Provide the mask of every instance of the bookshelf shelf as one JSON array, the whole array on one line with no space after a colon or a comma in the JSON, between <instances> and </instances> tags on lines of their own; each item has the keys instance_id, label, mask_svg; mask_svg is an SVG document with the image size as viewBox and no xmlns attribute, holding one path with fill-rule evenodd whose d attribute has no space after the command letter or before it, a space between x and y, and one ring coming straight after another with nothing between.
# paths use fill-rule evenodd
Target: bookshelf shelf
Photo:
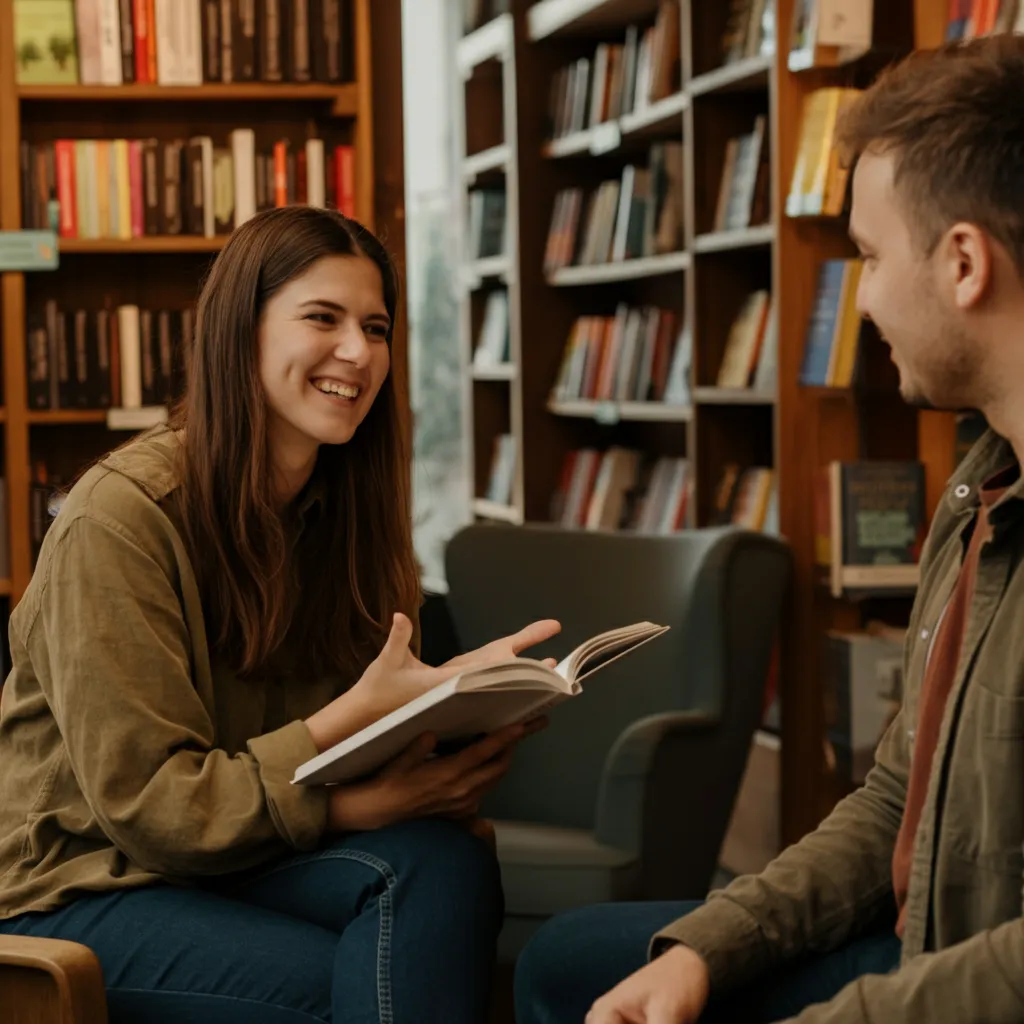
<instances>
[{"instance_id":1,"label":"bookshelf shelf","mask_svg":"<svg viewBox=\"0 0 1024 1024\"><path fill-rule=\"evenodd\" d=\"M601 32L611 28L652 17L658 8L658 0L540 0L528 9L528 35L533 42L560 35L588 35Z\"/></svg>"},{"instance_id":2,"label":"bookshelf shelf","mask_svg":"<svg viewBox=\"0 0 1024 1024\"><path fill-rule=\"evenodd\" d=\"M0 582L0 596L10 596L12 592L12 582L8 579L2 579Z\"/></svg>"},{"instance_id":3,"label":"bookshelf shelf","mask_svg":"<svg viewBox=\"0 0 1024 1024\"><path fill-rule=\"evenodd\" d=\"M509 162L511 150L508 145L498 145L466 158L463 162L462 167L463 180L468 184L473 184L478 177L498 171L505 171Z\"/></svg>"},{"instance_id":4,"label":"bookshelf shelf","mask_svg":"<svg viewBox=\"0 0 1024 1024\"><path fill-rule=\"evenodd\" d=\"M693 244L694 252L701 254L732 251L757 247L771 246L775 242L776 228L771 224L738 230L711 233L695 236Z\"/></svg>"},{"instance_id":5,"label":"bookshelf shelf","mask_svg":"<svg viewBox=\"0 0 1024 1024\"><path fill-rule=\"evenodd\" d=\"M778 399L774 393L758 391L750 388L734 388L698 387L694 389L695 404L704 405L761 406L774 406Z\"/></svg>"},{"instance_id":6,"label":"bookshelf shelf","mask_svg":"<svg viewBox=\"0 0 1024 1024\"><path fill-rule=\"evenodd\" d=\"M513 381L517 378L518 368L513 362L494 366L482 367L472 367L472 378L477 381Z\"/></svg>"},{"instance_id":7,"label":"bookshelf shelf","mask_svg":"<svg viewBox=\"0 0 1024 1024\"><path fill-rule=\"evenodd\" d=\"M680 118L691 102L689 95L683 91L679 91L639 111L625 115L619 120L623 136L642 138L658 136L673 129L682 130Z\"/></svg>"},{"instance_id":8,"label":"bookshelf shelf","mask_svg":"<svg viewBox=\"0 0 1024 1024\"><path fill-rule=\"evenodd\" d=\"M154 235L128 239L60 239L58 245L61 254L114 254L135 253L139 254L166 253L199 253L219 251L228 239L223 236L208 237L198 236L158 236Z\"/></svg>"},{"instance_id":9,"label":"bookshelf shelf","mask_svg":"<svg viewBox=\"0 0 1024 1024\"><path fill-rule=\"evenodd\" d=\"M589 419L610 425L619 422L689 423L692 418L692 409L687 406L673 405L660 402L625 402L590 400L575 400L561 401L553 399L548 402L548 408L551 413L558 416Z\"/></svg>"},{"instance_id":10,"label":"bookshelf shelf","mask_svg":"<svg viewBox=\"0 0 1024 1024\"><path fill-rule=\"evenodd\" d=\"M599 265L575 266L562 268L549 275L548 283L557 287L572 287L650 278L682 272L690 266L690 255L684 251Z\"/></svg>"},{"instance_id":11,"label":"bookshelf shelf","mask_svg":"<svg viewBox=\"0 0 1024 1024\"><path fill-rule=\"evenodd\" d=\"M483 281L495 278L507 280L512 266L510 259L503 255L472 261L464 265L463 278L470 289L475 289L480 287Z\"/></svg>"},{"instance_id":12,"label":"bookshelf shelf","mask_svg":"<svg viewBox=\"0 0 1024 1024\"><path fill-rule=\"evenodd\" d=\"M511 14L503 14L460 39L456 46L456 62L460 72L464 78L469 76L475 68L489 60L503 60L511 56L513 40L513 23Z\"/></svg>"},{"instance_id":13,"label":"bookshelf shelf","mask_svg":"<svg viewBox=\"0 0 1024 1024\"><path fill-rule=\"evenodd\" d=\"M358 112L358 90L354 84L290 83L237 83L231 84L209 83L199 86L167 86L144 84L131 84L115 86L91 85L22 85L18 87L18 98L24 102L74 103L89 102L166 102L170 103L193 102L217 103L230 102L300 102L331 103L334 116L355 116Z\"/></svg>"},{"instance_id":14,"label":"bookshelf shelf","mask_svg":"<svg viewBox=\"0 0 1024 1024\"><path fill-rule=\"evenodd\" d=\"M503 505L486 499L478 498L473 501L472 508L473 514L480 518L519 525L523 524L523 517L521 512L513 506Z\"/></svg>"},{"instance_id":15,"label":"bookshelf shelf","mask_svg":"<svg viewBox=\"0 0 1024 1024\"><path fill-rule=\"evenodd\" d=\"M764 90L768 89L770 76L774 63L774 57L769 55L754 57L732 63L691 79L687 86L687 91L690 96L699 96L707 94Z\"/></svg>"},{"instance_id":16,"label":"bookshelf shelf","mask_svg":"<svg viewBox=\"0 0 1024 1024\"><path fill-rule=\"evenodd\" d=\"M107 409L65 409L63 410L29 410L26 416L27 422L31 425L65 426L70 425L107 424Z\"/></svg>"}]
</instances>

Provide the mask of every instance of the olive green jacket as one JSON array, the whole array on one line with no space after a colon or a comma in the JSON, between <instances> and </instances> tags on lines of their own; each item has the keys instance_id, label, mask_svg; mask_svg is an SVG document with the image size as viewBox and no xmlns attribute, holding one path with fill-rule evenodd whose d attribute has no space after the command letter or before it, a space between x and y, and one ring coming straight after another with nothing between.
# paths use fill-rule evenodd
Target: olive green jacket
<instances>
[{"instance_id":1,"label":"olive green jacket","mask_svg":"<svg viewBox=\"0 0 1024 1024\"><path fill-rule=\"evenodd\" d=\"M1024 1020L1024 647L1024 480L1019 480L990 513L995 536L983 549L957 674L945 713L913 856L900 970L855 981L829 1003L810 1008L796 1018L802 1024L1005 1024ZM904 807L921 684L931 640L955 583L964 550L962 535L977 509L979 487L996 471L1016 461L1009 445L991 432L983 437L952 478L938 509L923 553L920 585L910 622L904 662L905 695L902 710L884 737L864 786L844 800L817 830L779 856L761 875L740 878L658 936L691 945L707 960L715 989L737 986L800 954L830 950L872 927L896 920L890 863Z\"/></svg>"},{"instance_id":2,"label":"olive green jacket","mask_svg":"<svg viewBox=\"0 0 1024 1024\"><path fill-rule=\"evenodd\" d=\"M234 872L292 852L316 848L326 826L326 790L290 785L294 769L317 752L303 720L342 691L340 679L299 679L285 669L268 679L240 680L210 652L195 575L165 500L175 487L176 435L163 428L108 456L73 487L47 536L31 584L11 615L9 631L13 666L0 701L0 917L52 908L80 894Z\"/></svg>"}]
</instances>

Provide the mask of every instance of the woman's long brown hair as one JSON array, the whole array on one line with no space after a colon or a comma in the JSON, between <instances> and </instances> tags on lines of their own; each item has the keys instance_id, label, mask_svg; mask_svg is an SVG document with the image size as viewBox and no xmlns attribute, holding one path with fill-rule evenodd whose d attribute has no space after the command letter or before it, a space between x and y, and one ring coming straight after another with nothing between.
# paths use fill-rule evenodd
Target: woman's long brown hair
<instances>
[{"instance_id":1,"label":"woman's long brown hair","mask_svg":"<svg viewBox=\"0 0 1024 1024\"><path fill-rule=\"evenodd\" d=\"M386 309L395 322L398 280L383 245L365 228L333 211L296 206L263 212L239 227L212 266L198 301L186 393L173 422L184 431L178 510L202 596L211 647L244 676L268 670L285 641L304 672L340 672L353 680L384 644L394 612L415 613L420 592L412 541L408 458L391 372L387 377L367 415L347 445L321 445L312 485L322 493L319 507L310 511L295 547L291 542L298 527L275 504L268 446L268 408L259 374L258 328L265 305L277 291L322 258L337 255L365 256L379 266Z\"/></svg>"}]
</instances>

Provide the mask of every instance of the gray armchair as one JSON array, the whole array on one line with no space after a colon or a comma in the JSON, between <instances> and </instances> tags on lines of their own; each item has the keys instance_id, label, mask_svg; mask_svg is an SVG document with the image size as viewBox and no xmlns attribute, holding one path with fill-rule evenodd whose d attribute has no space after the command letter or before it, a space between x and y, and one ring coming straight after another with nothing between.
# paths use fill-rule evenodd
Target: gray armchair
<instances>
[{"instance_id":1,"label":"gray armchair","mask_svg":"<svg viewBox=\"0 0 1024 1024\"><path fill-rule=\"evenodd\" d=\"M505 778L481 811L495 820L507 907L499 955L510 961L544 918L575 906L617 900L702 898L708 890L761 710L770 660L791 563L788 547L777 539L731 528L700 530L664 537L564 530L545 526L475 525L454 536L447 549L448 604L461 648L471 649L540 617L560 619L563 633L530 655L560 657L596 632L644 619L668 625L672 631L588 679L580 696L553 710L549 728L525 742Z\"/></svg>"}]
</instances>

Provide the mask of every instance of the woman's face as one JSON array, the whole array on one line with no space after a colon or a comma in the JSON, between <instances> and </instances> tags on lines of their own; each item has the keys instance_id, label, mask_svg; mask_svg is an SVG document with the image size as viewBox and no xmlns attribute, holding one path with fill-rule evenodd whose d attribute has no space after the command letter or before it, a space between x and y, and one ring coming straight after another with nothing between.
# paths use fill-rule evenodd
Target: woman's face
<instances>
[{"instance_id":1,"label":"woman's face","mask_svg":"<svg viewBox=\"0 0 1024 1024\"><path fill-rule=\"evenodd\" d=\"M390 356L387 340L390 323L384 300L381 272L374 262L363 256L328 256L317 261L303 274L282 287L265 306L259 327L260 375L269 408L269 428L272 447L285 464L296 465L315 457L319 444L347 444L368 412L389 372Z\"/></svg>"}]
</instances>

